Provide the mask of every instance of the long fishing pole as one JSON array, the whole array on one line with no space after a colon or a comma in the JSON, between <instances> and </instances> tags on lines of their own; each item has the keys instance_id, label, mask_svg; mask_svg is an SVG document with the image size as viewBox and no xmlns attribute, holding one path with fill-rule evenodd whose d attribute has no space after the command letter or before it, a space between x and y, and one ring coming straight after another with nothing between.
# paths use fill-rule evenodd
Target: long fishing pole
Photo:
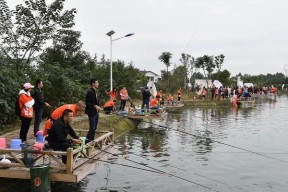
<instances>
[{"instance_id":1,"label":"long fishing pole","mask_svg":"<svg viewBox=\"0 0 288 192\"><path fill-rule=\"evenodd\" d=\"M284 163L288 163L288 161L287 161L280 159L269 156L258 152L253 151L239 147L235 146L219 141L213 140L211 138L211 142L217 143L228 146L234 148L244 151L255 154L261 156L271 159L279 161ZM150 121L150 125L151 124L164 128L171 130L177 131L181 133L187 134L200 139L206 139L205 137L199 136L194 134L179 130L180 129L168 128L167 126L163 126L158 124L152 123Z\"/></svg>"},{"instance_id":2,"label":"long fishing pole","mask_svg":"<svg viewBox=\"0 0 288 192\"><path fill-rule=\"evenodd\" d=\"M178 178L179 179L193 184L201 187L204 188L211 190L212 191L219 192L221 191L216 190L206 186L192 181L176 175L161 170L138 162L125 158L126 160L137 164L151 169L153 169L149 171L151 172L160 173L168 175L172 177ZM107 153L114 156L117 156L120 157L116 154L114 154L110 152L103 150L100 149L100 151ZM99 159L91 158L86 157L86 158L96 160L97 160ZM122 165L124 164L120 164L118 165Z\"/></svg>"},{"instance_id":3,"label":"long fishing pole","mask_svg":"<svg viewBox=\"0 0 288 192\"><path fill-rule=\"evenodd\" d=\"M242 191L247 191L241 188L235 187L221 181L214 179L208 177L194 172L190 171L174 166L170 164L168 165L171 167L188 173L193 174L206 179L219 183L224 184L224 185L238 189ZM132 152L133 153L128 153L142 158L144 158L145 160L149 160L165 165L167 164L151 159L148 159L148 158L141 155L136 154ZM134 161L126 158L125 159L131 162L139 164L143 166L144 166L146 165L145 164L137 162ZM119 154L116 154L115 154L102 150L99 151L105 152L114 156L120 157L119 156ZM149 166L145 166L148 167L152 169L155 169L155 168ZM159 171L156 169L157 171L155 172ZM122 155L124 154L120 154L121 155Z\"/></svg>"}]
</instances>

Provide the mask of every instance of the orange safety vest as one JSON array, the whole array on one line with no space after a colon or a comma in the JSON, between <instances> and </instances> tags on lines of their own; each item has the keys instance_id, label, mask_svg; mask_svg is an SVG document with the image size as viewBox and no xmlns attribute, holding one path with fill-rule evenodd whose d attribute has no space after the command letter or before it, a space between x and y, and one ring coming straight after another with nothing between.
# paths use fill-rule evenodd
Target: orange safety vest
<instances>
[{"instance_id":1,"label":"orange safety vest","mask_svg":"<svg viewBox=\"0 0 288 192\"><path fill-rule=\"evenodd\" d=\"M204 88L202 91L202 95L206 95L207 93L207 92Z\"/></svg>"},{"instance_id":2,"label":"orange safety vest","mask_svg":"<svg viewBox=\"0 0 288 192\"><path fill-rule=\"evenodd\" d=\"M150 107L153 107L158 105L158 100L155 98L153 98L150 102Z\"/></svg>"},{"instance_id":3,"label":"orange safety vest","mask_svg":"<svg viewBox=\"0 0 288 192\"><path fill-rule=\"evenodd\" d=\"M173 96L172 95L168 95L167 100L169 101L173 101Z\"/></svg>"},{"instance_id":4,"label":"orange safety vest","mask_svg":"<svg viewBox=\"0 0 288 192\"><path fill-rule=\"evenodd\" d=\"M33 106L35 102L31 95L27 93L24 91L20 91L19 102L19 106L21 110L21 116L27 118L32 118L33 116Z\"/></svg>"},{"instance_id":5,"label":"orange safety vest","mask_svg":"<svg viewBox=\"0 0 288 192\"><path fill-rule=\"evenodd\" d=\"M104 104L104 108L107 107L114 107L115 103L113 101L109 101Z\"/></svg>"},{"instance_id":6,"label":"orange safety vest","mask_svg":"<svg viewBox=\"0 0 288 192\"><path fill-rule=\"evenodd\" d=\"M64 110L68 109L72 110L73 114L73 116L76 116L77 114L77 105L75 104L66 104L59 107L52 112L51 117L52 118L47 119L47 120L44 126L43 131L43 135L46 136L48 135L47 130L48 130L52 127L53 121L52 123L52 119L55 120L56 120L62 117L62 115L64 111Z\"/></svg>"},{"instance_id":7,"label":"orange safety vest","mask_svg":"<svg viewBox=\"0 0 288 192\"><path fill-rule=\"evenodd\" d=\"M182 96L181 90L179 88L177 92L179 98L180 97Z\"/></svg>"},{"instance_id":8,"label":"orange safety vest","mask_svg":"<svg viewBox=\"0 0 288 192\"><path fill-rule=\"evenodd\" d=\"M128 98L128 93L126 89L122 89L120 92L121 98L121 100L127 100Z\"/></svg>"},{"instance_id":9,"label":"orange safety vest","mask_svg":"<svg viewBox=\"0 0 288 192\"><path fill-rule=\"evenodd\" d=\"M108 93L113 100L117 100L117 94L118 96L117 92L111 91L108 92Z\"/></svg>"}]
</instances>

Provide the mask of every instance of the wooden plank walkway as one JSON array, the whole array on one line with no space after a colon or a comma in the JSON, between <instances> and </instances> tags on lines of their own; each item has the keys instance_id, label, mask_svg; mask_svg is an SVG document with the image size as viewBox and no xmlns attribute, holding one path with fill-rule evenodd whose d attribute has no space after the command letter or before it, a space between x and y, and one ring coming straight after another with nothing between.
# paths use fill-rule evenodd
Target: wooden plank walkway
<instances>
[{"instance_id":1,"label":"wooden plank walkway","mask_svg":"<svg viewBox=\"0 0 288 192\"><path fill-rule=\"evenodd\" d=\"M66 151L61 151L45 150L41 151L35 150L7 149L0 149L0 154L4 155L11 160L11 163L3 162L0 161L0 177L5 178L30 179L30 169L27 165L27 158L24 158L24 151L33 162L33 166L42 165L48 165L50 169L50 174L49 176L51 181L72 182L78 182L90 173L100 162L96 160L106 160L110 157L113 152L113 132L103 131L97 131L98 137L94 140L81 147L74 149L70 148ZM67 156L67 163L63 165L61 158L63 156Z\"/></svg>"}]
</instances>

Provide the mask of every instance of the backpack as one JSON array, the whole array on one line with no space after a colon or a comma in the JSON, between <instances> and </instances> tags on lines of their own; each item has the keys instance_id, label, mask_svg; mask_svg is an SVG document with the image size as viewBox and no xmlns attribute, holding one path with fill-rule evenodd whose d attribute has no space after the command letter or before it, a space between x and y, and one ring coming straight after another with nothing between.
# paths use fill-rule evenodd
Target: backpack
<instances>
[{"instance_id":1,"label":"backpack","mask_svg":"<svg viewBox=\"0 0 288 192\"><path fill-rule=\"evenodd\" d=\"M20 108L19 101L20 95L22 94L18 95L17 94L15 101L15 115L19 117L21 116L21 112L24 106L24 104L22 108Z\"/></svg>"}]
</instances>

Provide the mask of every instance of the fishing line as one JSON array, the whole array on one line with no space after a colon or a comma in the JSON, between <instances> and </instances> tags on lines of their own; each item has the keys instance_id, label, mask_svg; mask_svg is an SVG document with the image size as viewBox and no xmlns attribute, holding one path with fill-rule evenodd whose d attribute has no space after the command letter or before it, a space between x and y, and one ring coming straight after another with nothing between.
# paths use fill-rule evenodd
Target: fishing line
<instances>
[{"instance_id":1,"label":"fishing line","mask_svg":"<svg viewBox=\"0 0 288 192\"><path fill-rule=\"evenodd\" d=\"M150 166L125 158L125 160L132 162L145 167L149 168L151 169L144 169L137 167L125 165L126 167L134 168L137 169L151 172L165 174L169 176L174 177L179 179L193 184L201 187L204 188L211 190L212 191L219 192L221 191L216 190L206 186L192 181L176 175L169 173L165 171L160 170ZM111 153L107 151L103 150L100 149L100 151L119 157L119 155ZM117 165L124 165L124 164L115 163L107 161L101 160L98 161L101 161ZM85 158L94 160L98 160L100 158L100 157L97 159L93 158L89 158L85 157Z\"/></svg>"},{"instance_id":2,"label":"fishing line","mask_svg":"<svg viewBox=\"0 0 288 192\"><path fill-rule=\"evenodd\" d=\"M174 166L170 164L167 164L171 167L188 173L193 174L206 179L219 183L223 184L227 186L232 187L236 189L238 189L242 191L246 191L241 188L235 187L221 181L207 177L203 175L190 171ZM133 152L128 153L145 159L146 160L155 161L153 162L159 163L163 165L167 165L166 164L152 159L148 159L147 157L133 153ZM139 164L139 163L140 162L135 162L129 159L125 158L126 160ZM114 156L118 156L117 154L113 154ZM145 165L141 163L140 163L141 165ZM105 152L107 151L102 151Z\"/></svg>"},{"instance_id":3,"label":"fishing line","mask_svg":"<svg viewBox=\"0 0 288 192\"><path fill-rule=\"evenodd\" d=\"M287 161L276 158L260 153L246 149L239 147L235 146L219 141L218 141L211 139L211 142L217 143L228 146L234 148L241 150L261 156L275 160L285 163L288 163ZM179 130L180 129L169 128L170 130L178 131L178 132L190 135L199 139L207 139L204 137L193 134L183 131ZM150 123L151 124L164 128L168 129L168 128L167 126L163 126L158 124Z\"/></svg>"}]
</instances>

